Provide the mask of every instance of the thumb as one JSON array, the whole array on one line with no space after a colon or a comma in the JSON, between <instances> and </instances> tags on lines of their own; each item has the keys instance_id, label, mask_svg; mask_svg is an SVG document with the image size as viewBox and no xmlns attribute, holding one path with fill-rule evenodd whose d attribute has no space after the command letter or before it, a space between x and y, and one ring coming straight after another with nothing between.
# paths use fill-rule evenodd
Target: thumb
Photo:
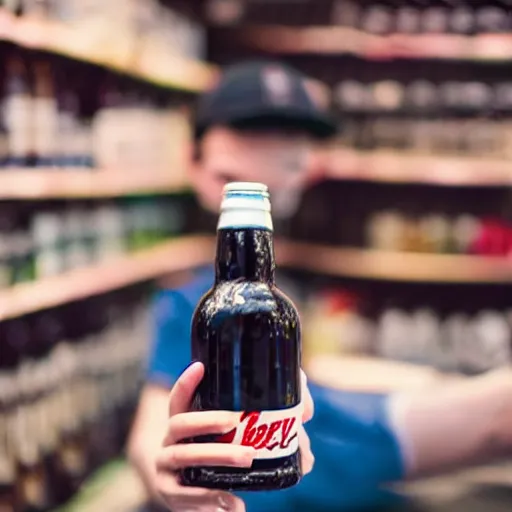
<instances>
[{"instance_id":1,"label":"thumb","mask_svg":"<svg viewBox=\"0 0 512 512\"><path fill-rule=\"evenodd\" d=\"M301 391L303 407L303 415L302 419L303 423L305 423L311 420L314 414L314 403L310 392L307 383L307 377L305 373L301 369L301 384L302 388Z\"/></svg>"},{"instance_id":2,"label":"thumb","mask_svg":"<svg viewBox=\"0 0 512 512\"><path fill-rule=\"evenodd\" d=\"M197 387L204 375L204 364L197 362L191 365L183 372L174 385L170 393L169 406L169 416L172 416L189 411L192 400Z\"/></svg>"}]
</instances>

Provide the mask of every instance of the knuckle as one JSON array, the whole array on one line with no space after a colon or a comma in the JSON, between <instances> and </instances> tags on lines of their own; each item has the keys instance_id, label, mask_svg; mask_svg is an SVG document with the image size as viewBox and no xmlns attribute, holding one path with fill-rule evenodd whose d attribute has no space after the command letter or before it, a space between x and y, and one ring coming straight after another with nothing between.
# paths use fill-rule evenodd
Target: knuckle
<instances>
[{"instance_id":1,"label":"knuckle","mask_svg":"<svg viewBox=\"0 0 512 512\"><path fill-rule=\"evenodd\" d=\"M177 461L177 456L176 451L172 446L163 451L160 455L157 460L157 470L161 472L166 472L170 468L176 467Z\"/></svg>"}]
</instances>

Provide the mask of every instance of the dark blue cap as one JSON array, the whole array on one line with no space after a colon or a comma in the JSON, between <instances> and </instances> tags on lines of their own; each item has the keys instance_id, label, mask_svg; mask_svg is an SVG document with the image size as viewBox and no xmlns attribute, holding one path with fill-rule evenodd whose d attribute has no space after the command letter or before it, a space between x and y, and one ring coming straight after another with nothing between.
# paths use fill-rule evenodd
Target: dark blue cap
<instances>
[{"instance_id":1,"label":"dark blue cap","mask_svg":"<svg viewBox=\"0 0 512 512\"><path fill-rule=\"evenodd\" d=\"M270 61L254 61L232 66L225 71L216 87L202 96L198 104L195 121L195 135L198 139L211 127L221 125L232 126L236 128L273 129L295 129L309 134L317 138L328 138L337 132L336 125L333 120L316 105L306 86L306 78L298 71L282 63Z\"/></svg>"}]
</instances>

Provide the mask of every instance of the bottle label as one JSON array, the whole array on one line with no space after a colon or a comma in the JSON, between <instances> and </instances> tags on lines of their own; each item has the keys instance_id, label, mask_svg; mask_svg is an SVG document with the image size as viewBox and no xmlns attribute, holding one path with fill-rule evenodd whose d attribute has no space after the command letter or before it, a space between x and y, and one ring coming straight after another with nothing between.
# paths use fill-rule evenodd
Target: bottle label
<instances>
[{"instance_id":1,"label":"bottle label","mask_svg":"<svg viewBox=\"0 0 512 512\"><path fill-rule=\"evenodd\" d=\"M257 451L255 459L275 459L292 455L298 450L299 446L298 434L302 421L303 405L299 404L294 407L282 410L247 412L242 413L239 425L234 429L218 438L217 442L248 446L252 446Z\"/></svg>"}]
</instances>

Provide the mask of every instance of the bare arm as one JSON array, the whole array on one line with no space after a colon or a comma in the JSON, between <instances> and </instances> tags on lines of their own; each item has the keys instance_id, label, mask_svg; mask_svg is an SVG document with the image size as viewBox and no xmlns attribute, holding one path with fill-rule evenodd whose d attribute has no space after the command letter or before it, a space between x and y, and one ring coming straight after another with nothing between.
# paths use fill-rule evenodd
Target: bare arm
<instances>
[{"instance_id":1,"label":"bare arm","mask_svg":"<svg viewBox=\"0 0 512 512\"><path fill-rule=\"evenodd\" d=\"M465 378L427 389L397 394L391 399L390 410L395 432L397 433L408 461L408 476L412 478L483 463L512 453L512 370L503 370L477 377Z\"/></svg>"},{"instance_id":2,"label":"bare arm","mask_svg":"<svg viewBox=\"0 0 512 512\"><path fill-rule=\"evenodd\" d=\"M153 385L146 385L141 395L137 412L128 443L128 455L131 463L136 469L144 483L146 489L153 499L161 500L155 487L156 477L156 460L162 445L163 440L167 431L169 400L169 389Z\"/></svg>"},{"instance_id":3,"label":"bare arm","mask_svg":"<svg viewBox=\"0 0 512 512\"><path fill-rule=\"evenodd\" d=\"M390 395L390 416L394 432L398 435L407 467L407 476L413 478L477 464L512 453L512 368L497 371L478 377L467 378L460 375L441 373L431 368L365 357L341 356L313 358L308 366L308 374L311 380L323 385L349 392L385 393Z\"/></svg>"}]
</instances>

